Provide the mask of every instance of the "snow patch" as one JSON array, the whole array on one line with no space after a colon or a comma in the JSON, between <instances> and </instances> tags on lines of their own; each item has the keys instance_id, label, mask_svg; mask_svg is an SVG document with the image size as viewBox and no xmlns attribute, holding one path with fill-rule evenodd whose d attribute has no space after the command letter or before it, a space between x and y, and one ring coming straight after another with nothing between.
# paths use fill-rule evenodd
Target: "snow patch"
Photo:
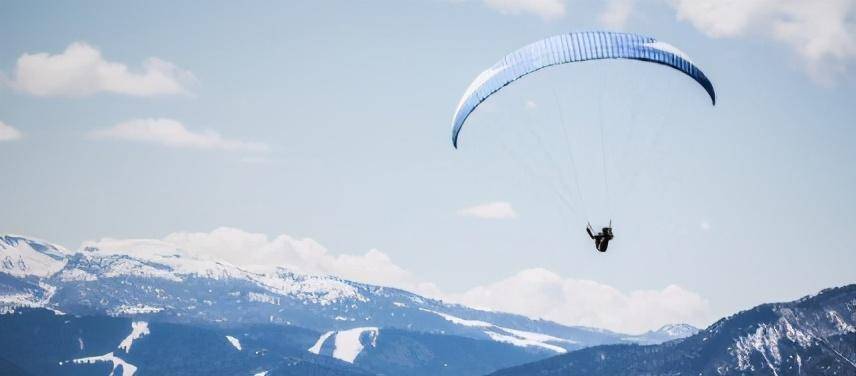
<instances>
[{"instance_id":1,"label":"snow patch","mask_svg":"<svg viewBox=\"0 0 856 376\"><path fill-rule=\"evenodd\" d=\"M361 338L364 333L369 333L371 346L375 348L379 330L375 327L361 327L337 332L335 338L335 347L333 353L333 357L352 364L356 358L364 348Z\"/></svg>"},{"instance_id":2,"label":"snow patch","mask_svg":"<svg viewBox=\"0 0 856 376\"><path fill-rule=\"evenodd\" d=\"M520 347L540 347L558 353L564 353L568 351L565 348L547 343L547 341L562 342L570 342L572 341L537 333L508 329L509 328L496 327L500 330L490 330L484 331L492 340L509 344Z\"/></svg>"},{"instance_id":3,"label":"snow patch","mask_svg":"<svg viewBox=\"0 0 856 376\"><path fill-rule=\"evenodd\" d=\"M236 348L238 351L242 351L242 347L240 341L236 338L232 336L227 335L226 338L232 346Z\"/></svg>"},{"instance_id":4,"label":"snow patch","mask_svg":"<svg viewBox=\"0 0 856 376\"><path fill-rule=\"evenodd\" d=\"M471 320L459 318L451 315L423 308L419 308L420 311L428 312L442 317L446 320L458 325L466 326L471 327L478 327L487 328L495 326L490 323L482 321L476 320Z\"/></svg>"},{"instance_id":5,"label":"snow patch","mask_svg":"<svg viewBox=\"0 0 856 376\"><path fill-rule=\"evenodd\" d=\"M135 305L122 305L112 309L107 313L113 316L126 315L131 315L150 314L157 313L163 310L163 308L145 305L141 304Z\"/></svg>"},{"instance_id":6,"label":"snow patch","mask_svg":"<svg viewBox=\"0 0 856 376\"><path fill-rule=\"evenodd\" d=\"M143 321L136 321L132 323L132 332L119 344L118 348L125 351L125 353L129 353L132 345L135 340L140 338L151 333L148 327L148 323Z\"/></svg>"},{"instance_id":7,"label":"snow patch","mask_svg":"<svg viewBox=\"0 0 856 376\"><path fill-rule=\"evenodd\" d=\"M827 311L827 315L833 323L837 330L844 332L856 332L856 328L852 325L848 324L847 322L843 320L841 316L835 311L829 310L831 311Z\"/></svg>"},{"instance_id":8,"label":"snow patch","mask_svg":"<svg viewBox=\"0 0 856 376\"><path fill-rule=\"evenodd\" d=\"M760 324L754 333L738 338L734 350L738 365L738 369L745 370L751 365L750 358L752 352L756 351L762 355L770 369L774 371L778 369L773 365L768 356L772 357L775 364L780 364L781 358L778 346L778 340L782 337L776 327L771 327L766 324Z\"/></svg>"},{"instance_id":9,"label":"snow patch","mask_svg":"<svg viewBox=\"0 0 856 376\"><path fill-rule=\"evenodd\" d=\"M29 293L17 293L15 294L0 295L0 314L14 313L16 307L42 307L42 300L33 294Z\"/></svg>"},{"instance_id":10,"label":"snow patch","mask_svg":"<svg viewBox=\"0 0 856 376\"><path fill-rule=\"evenodd\" d=\"M261 293L249 292L247 295L249 301L254 302L266 303L273 305L279 305L280 303L279 298L266 294Z\"/></svg>"},{"instance_id":11,"label":"snow patch","mask_svg":"<svg viewBox=\"0 0 856 376\"><path fill-rule=\"evenodd\" d=\"M307 350L310 352L316 354L320 354L321 347L322 347L324 343L329 337L335 333L334 331L329 331L321 335L314 345Z\"/></svg>"},{"instance_id":12,"label":"snow patch","mask_svg":"<svg viewBox=\"0 0 856 376\"><path fill-rule=\"evenodd\" d=\"M92 274L80 269L75 268L73 269L66 269L62 271L59 275L59 279L63 282L68 282L83 281L88 282L97 280L96 276Z\"/></svg>"},{"instance_id":13,"label":"snow patch","mask_svg":"<svg viewBox=\"0 0 856 376\"><path fill-rule=\"evenodd\" d=\"M93 364L101 362L108 362L112 363L112 372L108 375L112 376L117 375L116 370L121 366L122 371L121 376L132 376L137 372L137 367L114 355L115 353L111 352L103 355L83 358L71 360L74 364ZM59 365L63 365L62 361Z\"/></svg>"},{"instance_id":14,"label":"snow patch","mask_svg":"<svg viewBox=\"0 0 856 376\"><path fill-rule=\"evenodd\" d=\"M568 351L564 348L548 342L577 343L574 341L540 333L526 331L502 327L484 321L463 319L444 313L421 308L420 310L438 315L455 324L470 327L482 328L484 333L494 341L506 343L520 347L538 347L559 353L564 353Z\"/></svg>"},{"instance_id":15,"label":"snow patch","mask_svg":"<svg viewBox=\"0 0 856 376\"><path fill-rule=\"evenodd\" d=\"M379 330L377 327L359 327L351 329L337 332L333 331L329 331L320 336L316 342L308 351L315 354L320 354L322 348L325 342L332 336L334 336L334 347L332 355L333 357L352 364L356 358L364 349L364 345L361 339L365 333L368 333L370 340L370 346L375 348Z\"/></svg>"}]
</instances>

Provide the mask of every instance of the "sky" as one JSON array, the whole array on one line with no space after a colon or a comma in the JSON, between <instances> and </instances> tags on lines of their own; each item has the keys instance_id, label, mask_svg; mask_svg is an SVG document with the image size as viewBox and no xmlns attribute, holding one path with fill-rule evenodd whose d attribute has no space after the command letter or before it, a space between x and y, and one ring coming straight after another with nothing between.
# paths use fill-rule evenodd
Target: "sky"
<instances>
[{"instance_id":1,"label":"sky","mask_svg":"<svg viewBox=\"0 0 856 376\"><path fill-rule=\"evenodd\" d=\"M0 9L0 163L5 182L0 185L0 232L35 236L76 250L83 244L133 244L134 239L151 239L242 265L281 263L309 271L397 287L473 306L634 333L679 321L704 326L723 316L764 302L794 299L827 287L856 282L856 195L855 65L856 57L856 1L572 0L373 1L207 2L204 7L194 2L2 2ZM692 80L661 66L629 61L577 64L544 70L508 87L484 103L467 122L458 151L450 146L451 113L470 81L504 55L528 43L560 33L595 29L622 30L653 36L683 49L713 82L719 96L715 108ZM583 229L587 220L597 227L613 219L616 237L606 254L597 253Z\"/></svg>"}]
</instances>

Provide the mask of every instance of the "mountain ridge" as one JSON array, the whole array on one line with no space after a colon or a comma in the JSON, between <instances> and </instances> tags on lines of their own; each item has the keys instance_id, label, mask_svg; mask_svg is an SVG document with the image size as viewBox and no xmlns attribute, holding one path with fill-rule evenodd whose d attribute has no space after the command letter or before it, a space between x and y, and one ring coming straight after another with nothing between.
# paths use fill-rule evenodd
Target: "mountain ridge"
<instances>
[{"instance_id":1,"label":"mountain ridge","mask_svg":"<svg viewBox=\"0 0 856 376\"><path fill-rule=\"evenodd\" d=\"M593 375L629 374L634 375L699 374L710 375L748 374L797 375L801 374L824 375L856 375L856 284L826 289L791 302L765 303L723 318L695 334L684 339L646 346L619 344L592 347L495 372L493 375L557 375L570 373Z\"/></svg>"},{"instance_id":2,"label":"mountain ridge","mask_svg":"<svg viewBox=\"0 0 856 376\"><path fill-rule=\"evenodd\" d=\"M23 236L0 236L0 260L10 258L7 249L15 249L19 258L10 263L12 270L0 263L0 310L9 310L16 306L43 307L76 314L101 314L142 318L179 323L202 323L226 326L233 324L266 323L296 325L323 332L361 327L382 327L462 336L508 343L532 350L558 353L604 343L652 343L680 337L654 332L634 336L594 328L570 326L510 313L479 310L424 297L399 289L350 281L335 277L303 273L286 267L270 267L252 270L214 259L196 257L160 241L150 241L133 250L103 249L90 245L76 252ZM32 253L53 253L48 266L30 267L20 263L24 245L29 246Z\"/></svg>"}]
</instances>

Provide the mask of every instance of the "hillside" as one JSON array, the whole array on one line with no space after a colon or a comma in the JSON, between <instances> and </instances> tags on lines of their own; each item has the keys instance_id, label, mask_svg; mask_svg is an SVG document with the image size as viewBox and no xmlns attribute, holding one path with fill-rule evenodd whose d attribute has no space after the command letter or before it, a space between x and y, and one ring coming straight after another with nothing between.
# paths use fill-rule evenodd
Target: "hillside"
<instances>
[{"instance_id":1,"label":"hillside","mask_svg":"<svg viewBox=\"0 0 856 376\"><path fill-rule=\"evenodd\" d=\"M668 375L691 374L716 375L750 374L775 375L856 375L856 284L824 290L817 295L786 303L764 304L720 320L709 327L688 338L650 346L628 345L613 345L593 347L496 372L496 376L525 375L561 375L574 374L597 375Z\"/></svg>"}]
</instances>

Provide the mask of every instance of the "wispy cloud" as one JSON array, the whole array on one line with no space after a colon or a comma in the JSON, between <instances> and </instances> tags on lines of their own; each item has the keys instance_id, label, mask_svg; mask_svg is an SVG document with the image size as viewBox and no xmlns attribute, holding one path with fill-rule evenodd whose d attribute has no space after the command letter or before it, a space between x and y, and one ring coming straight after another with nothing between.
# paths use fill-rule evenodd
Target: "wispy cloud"
<instances>
[{"instance_id":1,"label":"wispy cloud","mask_svg":"<svg viewBox=\"0 0 856 376\"><path fill-rule=\"evenodd\" d=\"M814 1L788 0L672 0L670 4L675 8L678 19L687 21L707 35L716 38L756 35L770 38L791 48L800 59L811 77L822 83L831 83L835 77L845 73L856 57L856 0L836 0Z\"/></svg>"},{"instance_id":2,"label":"wispy cloud","mask_svg":"<svg viewBox=\"0 0 856 376\"><path fill-rule=\"evenodd\" d=\"M150 143L171 147L180 148L211 149L234 151L267 152L270 148L264 143L242 141L225 138L218 133L213 131L193 132L189 130L180 122L172 119L156 118L136 119L123 122L111 127L90 132L90 137L97 139L111 139Z\"/></svg>"},{"instance_id":3,"label":"wispy cloud","mask_svg":"<svg viewBox=\"0 0 856 376\"><path fill-rule=\"evenodd\" d=\"M20 139L24 136L20 131L15 128L0 121L0 142L5 141L12 141Z\"/></svg>"},{"instance_id":4,"label":"wispy cloud","mask_svg":"<svg viewBox=\"0 0 856 376\"><path fill-rule=\"evenodd\" d=\"M600 23L606 27L613 29L619 30L624 28L634 9L635 0L610 0L606 7L600 15L599 18Z\"/></svg>"},{"instance_id":5,"label":"wispy cloud","mask_svg":"<svg viewBox=\"0 0 856 376\"><path fill-rule=\"evenodd\" d=\"M546 20L551 20L561 18L565 15L566 9L565 0L483 0L487 6L504 14L516 14L527 13L536 15Z\"/></svg>"},{"instance_id":6,"label":"wispy cloud","mask_svg":"<svg viewBox=\"0 0 856 376\"><path fill-rule=\"evenodd\" d=\"M487 219L512 219L517 217L517 214L510 203L506 202L491 202L461 209L457 213L458 215L463 216L473 217Z\"/></svg>"},{"instance_id":7,"label":"wispy cloud","mask_svg":"<svg viewBox=\"0 0 856 376\"><path fill-rule=\"evenodd\" d=\"M42 53L24 54L18 58L12 78L8 80L7 84L21 91L38 96L85 96L103 92L140 96L188 93L184 84L194 79L192 73L181 69L169 62L153 57L144 61L140 72L133 72L124 64L105 60L98 49L83 42L76 42L71 44L62 52L58 54Z\"/></svg>"}]
</instances>

